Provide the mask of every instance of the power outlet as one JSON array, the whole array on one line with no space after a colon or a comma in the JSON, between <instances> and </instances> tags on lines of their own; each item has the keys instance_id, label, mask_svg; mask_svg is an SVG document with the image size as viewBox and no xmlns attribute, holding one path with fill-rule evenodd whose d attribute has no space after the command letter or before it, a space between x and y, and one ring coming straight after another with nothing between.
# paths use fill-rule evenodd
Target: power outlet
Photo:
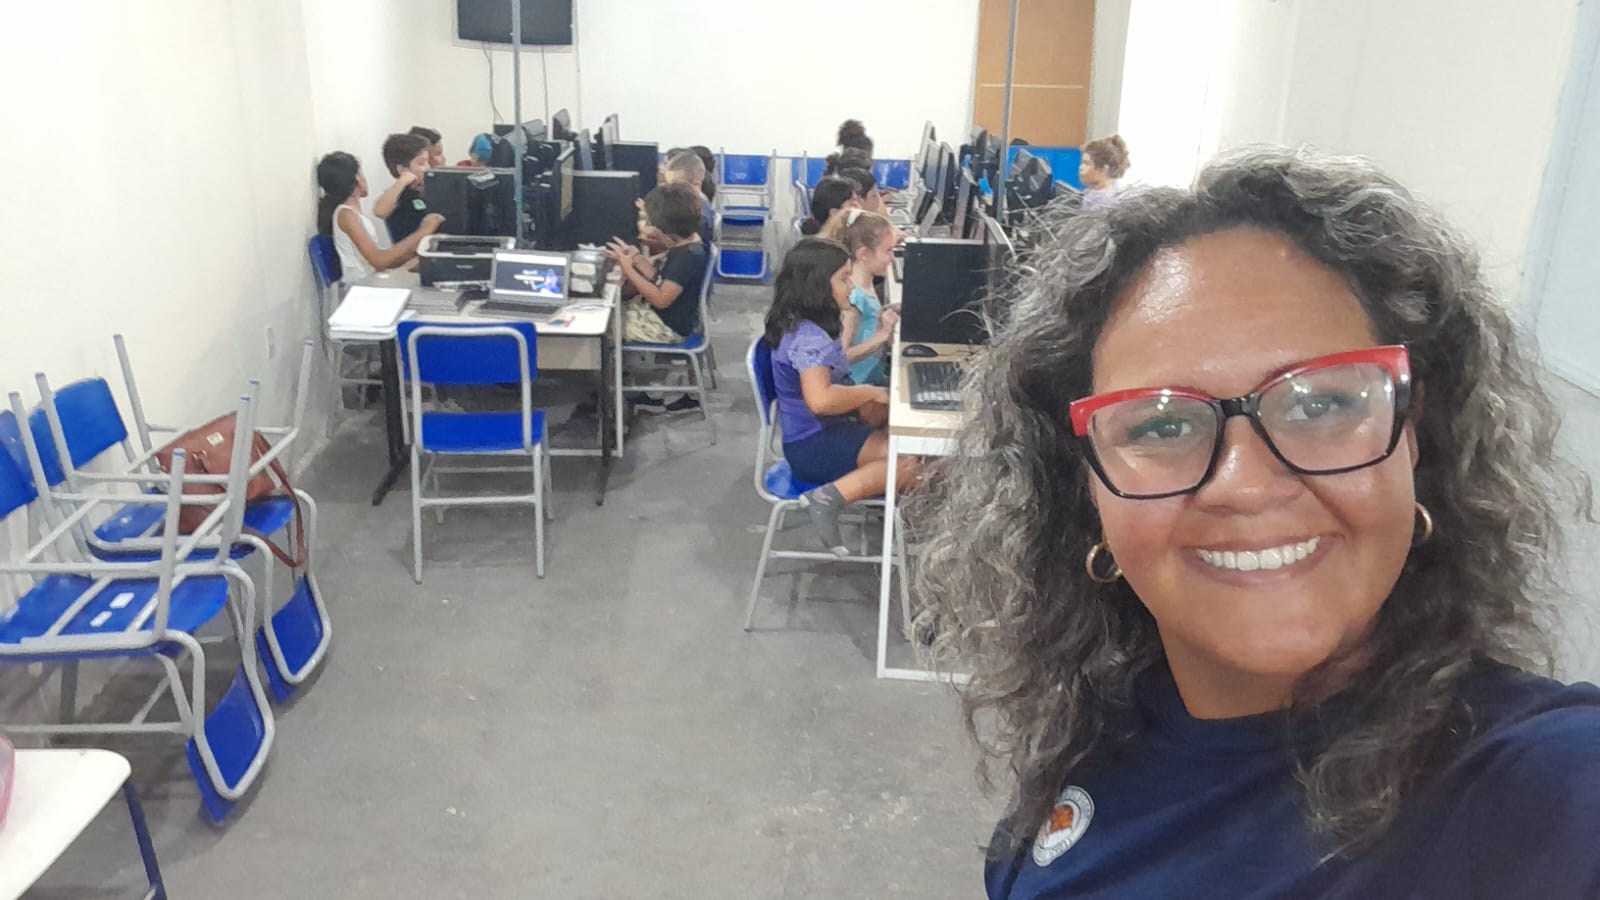
<instances>
[{"instance_id":1,"label":"power outlet","mask_svg":"<svg viewBox=\"0 0 1600 900\"><path fill-rule=\"evenodd\" d=\"M267 359L271 361L276 359L277 349L277 345L274 328L268 325L265 332L266 338L266 349Z\"/></svg>"}]
</instances>

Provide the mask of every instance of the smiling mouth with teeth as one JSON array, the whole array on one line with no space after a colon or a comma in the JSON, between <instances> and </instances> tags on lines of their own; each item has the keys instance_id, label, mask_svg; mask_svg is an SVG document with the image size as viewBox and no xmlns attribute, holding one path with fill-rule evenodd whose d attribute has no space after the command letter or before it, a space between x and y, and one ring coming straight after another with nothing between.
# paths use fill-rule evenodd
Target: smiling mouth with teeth
<instances>
[{"instance_id":1,"label":"smiling mouth with teeth","mask_svg":"<svg viewBox=\"0 0 1600 900\"><path fill-rule=\"evenodd\" d=\"M1236 551L1221 551L1202 549L1196 551L1201 560L1215 568L1248 572L1260 570L1274 570L1293 565L1312 556L1316 551L1320 538L1313 537L1307 541L1258 550Z\"/></svg>"}]
</instances>

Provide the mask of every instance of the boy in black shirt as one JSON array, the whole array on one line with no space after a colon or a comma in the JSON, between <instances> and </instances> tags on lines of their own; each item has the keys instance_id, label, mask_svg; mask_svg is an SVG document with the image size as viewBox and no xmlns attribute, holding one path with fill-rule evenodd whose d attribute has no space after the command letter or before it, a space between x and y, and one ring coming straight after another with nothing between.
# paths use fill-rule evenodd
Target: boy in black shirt
<instances>
[{"instance_id":1,"label":"boy in black shirt","mask_svg":"<svg viewBox=\"0 0 1600 900\"><path fill-rule=\"evenodd\" d=\"M382 150L384 164L395 178L394 184L374 201L373 213L386 221L391 241L397 243L404 240L417 230L429 210L422 193L424 177L430 166L430 144L422 137L410 134L392 134L385 140Z\"/></svg>"},{"instance_id":2,"label":"boy in black shirt","mask_svg":"<svg viewBox=\"0 0 1600 900\"><path fill-rule=\"evenodd\" d=\"M659 232L666 251L658 264L618 238L608 245L606 254L616 262L624 281L624 294L634 294L624 301L624 341L631 343L680 344L700 330L700 293L709 258L699 234L701 223L701 198L698 188L682 183L667 183L651 191L644 201L646 219ZM700 407L693 398L686 397L664 408L676 414ZM646 397L635 404L641 411L662 406L661 401Z\"/></svg>"}]
</instances>

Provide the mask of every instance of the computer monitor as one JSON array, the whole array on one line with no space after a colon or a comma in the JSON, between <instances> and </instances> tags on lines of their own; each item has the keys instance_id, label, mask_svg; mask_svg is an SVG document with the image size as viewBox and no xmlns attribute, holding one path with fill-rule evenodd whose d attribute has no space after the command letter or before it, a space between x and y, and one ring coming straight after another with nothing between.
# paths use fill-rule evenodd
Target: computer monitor
<instances>
[{"instance_id":1,"label":"computer monitor","mask_svg":"<svg viewBox=\"0 0 1600 900\"><path fill-rule=\"evenodd\" d=\"M982 195L970 171L963 167L956 170L955 177L957 184L956 196L951 219L951 236L959 238L969 237L968 232L976 222L977 212L974 208L974 199Z\"/></svg>"},{"instance_id":2,"label":"computer monitor","mask_svg":"<svg viewBox=\"0 0 1600 900\"><path fill-rule=\"evenodd\" d=\"M499 307L524 309L530 312L553 312L566 304L569 294L569 255L557 252L517 250L495 250L493 256L489 296L490 303Z\"/></svg>"},{"instance_id":3,"label":"computer monitor","mask_svg":"<svg viewBox=\"0 0 1600 900\"><path fill-rule=\"evenodd\" d=\"M945 344L981 344L987 341L989 329L985 306L990 286L991 248L981 241L933 238L906 241L903 269L900 339L907 342Z\"/></svg>"},{"instance_id":4,"label":"computer monitor","mask_svg":"<svg viewBox=\"0 0 1600 900\"><path fill-rule=\"evenodd\" d=\"M542 141L550 138L549 130L543 121L538 119L533 119L522 123L526 141L530 143L537 141Z\"/></svg>"},{"instance_id":5,"label":"computer monitor","mask_svg":"<svg viewBox=\"0 0 1600 900\"><path fill-rule=\"evenodd\" d=\"M1012 173L1008 183L1008 207L1020 209L1031 209L1041 207L1050 202L1055 196L1055 182L1050 164L1046 159L1019 151L1012 167Z\"/></svg>"},{"instance_id":6,"label":"computer monitor","mask_svg":"<svg viewBox=\"0 0 1600 900\"><path fill-rule=\"evenodd\" d=\"M572 120L570 112L566 109L561 109L552 116L550 124L550 139L561 141L571 141L575 136L572 127Z\"/></svg>"},{"instance_id":7,"label":"computer monitor","mask_svg":"<svg viewBox=\"0 0 1600 900\"><path fill-rule=\"evenodd\" d=\"M938 197L941 209L939 224L953 224L959 206L958 199L962 171L955 151L947 144L939 144L940 161L940 174L938 184Z\"/></svg>"},{"instance_id":8,"label":"computer monitor","mask_svg":"<svg viewBox=\"0 0 1600 900\"><path fill-rule=\"evenodd\" d=\"M626 171L638 173L638 188L640 197L646 195L656 187L660 164L659 144L654 143L617 141L609 145L610 155L610 169L614 171Z\"/></svg>"},{"instance_id":9,"label":"computer monitor","mask_svg":"<svg viewBox=\"0 0 1600 900\"><path fill-rule=\"evenodd\" d=\"M607 116L603 121L596 137L602 149L602 154L598 162L599 167L609 169L613 168L610 152L611 146L620 139L617 114L613 113Z\"/></svg>"},{"instance_id":10,"label":"computer monitor","mask_svg":"<svg viewBox=\"0 0 1600 900\"><path fill-rule=\"evenodd\" d=\"M638 173L633 171L588 171L573 173L573 208L567 231L569 246L586 245L603 246L615 238L630 244L638 243L637 225Z\"/></svg>"},{"instance_id":11,"label":"computer monitor","mask_svg":"<svg viewBox=\"0 0 1600 900\"><path fill-rule=\"evenodd\" d=\"M492 127L493 134L498 137L507 137L517 126L511 123L495 123Z\"/></svg>"},{"instance_id":12,"label":"computer monitor","mask_svg":"<svg viewBox=\"0 0 1600 900\"><path fill-rule=\"evenodd\" d=\"M920 150L914 162L919 182L923 190L933 190L939 182L942 157L938 149L938 145L930 141L924 144Z\"/></svg>"},{"instance_id":13,"label":"computer monitor","mask_svg":"<svg viewBox=\"0 0 1600 900\"><path fill-rule=\"evenodd\" d=\"M425 176L424 187L431 211L441 214L445 220L439 232L446 234L519 237L516 216L515 173L512 169L489 168L441 167L428 170Z\"/></svg>"},{"instance_id":14,"label":"computer monitor","mask_svg":"<svg viewBox=\"0 0 1600 900\"><path fill-rule=\"evenodd\" d=\"M578 169L582 171L589 171L595 169L594 158L594 150L591 139L591 133L587 128L578 133L576 137L577 163Z\"/></svg>"},{"instance_id":15,"label":"computer monitor","mask_svg":"<svg viewBox=\"0 0 1600 900\"><path fill-rule=\"evenodd\" d=\"M572 145L567 145L566 149L557 157L552 170L554 174L554 184L559 199L558 214L559 220L564 224L572 214L574 202L573 197L574 178L578 163L576 148Z\"/></svg>"}]
</instances>

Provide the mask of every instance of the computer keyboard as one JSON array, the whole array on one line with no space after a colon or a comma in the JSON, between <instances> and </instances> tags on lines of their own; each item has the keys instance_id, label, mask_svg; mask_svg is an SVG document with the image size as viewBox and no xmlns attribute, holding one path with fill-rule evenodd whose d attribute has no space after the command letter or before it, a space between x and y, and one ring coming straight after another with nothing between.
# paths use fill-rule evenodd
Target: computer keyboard
<instances>
[{"instance_id":1,"label":"computer keyboard","mask_svg":"<svg viewBox=\"0 0 1600 900\"><path fill-rule=\"evenodd\" d=\"M961 408L961 398L960 389L964 374L962 366L956 362L945 360L907 362L905 367L910 404L913 409L944 410L956 410Z\"/></svg>"}]
</instances>

